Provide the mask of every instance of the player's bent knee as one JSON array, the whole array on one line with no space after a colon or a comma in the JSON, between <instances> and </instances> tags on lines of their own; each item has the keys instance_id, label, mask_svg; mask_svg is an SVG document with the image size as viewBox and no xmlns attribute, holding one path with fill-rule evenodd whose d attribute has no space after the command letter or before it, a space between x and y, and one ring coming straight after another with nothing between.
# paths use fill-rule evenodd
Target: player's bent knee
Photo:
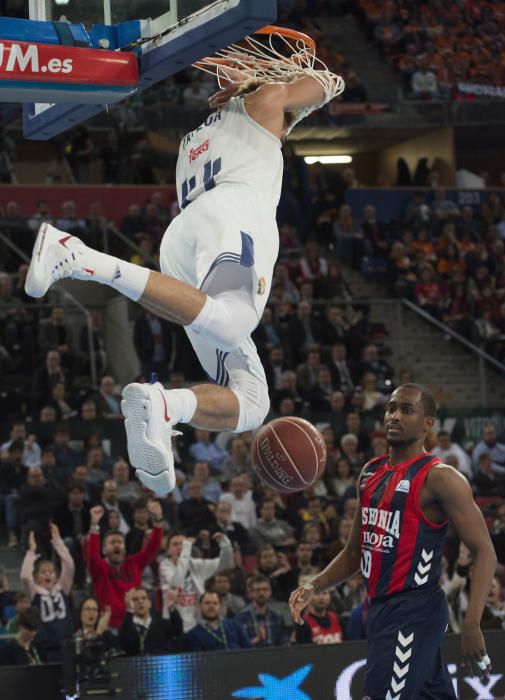
<instances>
[{"instance_id":1,"label":"player's bent knee","mask_svg":"<svg viewBox=\"0 0 505 700\"><path fill-rule=\"evenodd\" d=\"M234 392L238 400L240 409L238 422L235 432L239 433L256 429L263 423L270 409L270 403L267 386L253 375L244 370L234 370L231 374L231 380L228 387Z\"/></svg>"},{"instance_id":2,"label":"player's bent knee","mask_svg":"<svg viewBox=\"0 0 505 700\"><path fill-rule=\"evenodd\" d=\"M239 347L250 335L258 323L258 317L249 294L243 290L232 290L230 291L222 292L214 296L207 296L204 306L198 315L188 327L217 348L229 353Z\"/></svg>"}]
</instances>

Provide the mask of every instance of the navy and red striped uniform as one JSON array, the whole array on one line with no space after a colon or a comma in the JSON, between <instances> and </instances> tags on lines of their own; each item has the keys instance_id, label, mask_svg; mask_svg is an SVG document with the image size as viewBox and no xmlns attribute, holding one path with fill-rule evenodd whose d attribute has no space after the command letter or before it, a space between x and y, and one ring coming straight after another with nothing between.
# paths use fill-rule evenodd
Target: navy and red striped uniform
<instances>
[{"instance_id":1,"label":"navy and red striped uniform","mask_svg":"<svg viewBox=\"0 0 505 700\"><path fill-rule=\"evenodd\" d=\"M449 674L442 660L440 649L448 621L448 608L445 595L439 585L441 562L444 549L447 521L438 524L430 522L420 508L420 493L429 471L441 462L430 453L424 453L411 460L390 467L388 455L373 460L365 466L360 481L361 529L361 567L371 602L368 619L369 648L365 678L365 696L373 700L393 700L421 698L443 700L456 698Z\"/></svg>"},{"instance_id":2,"label":"navy and red striped uniform","mask_svg":"<svg viewBox=\"0 0 505 700\"><path fill-rule=\"evenodd\" d=\"M372 461L366 467L360 483L361 497L361 533L362 567L370 599L410 589L437 585L440 575L440 566L444 548L447 522L440 524L429 523L418 506L420 491L428 472L441 461L430 454L425 454L410 461L391 467L386 456Z\"/></svg>"}]
</instances>

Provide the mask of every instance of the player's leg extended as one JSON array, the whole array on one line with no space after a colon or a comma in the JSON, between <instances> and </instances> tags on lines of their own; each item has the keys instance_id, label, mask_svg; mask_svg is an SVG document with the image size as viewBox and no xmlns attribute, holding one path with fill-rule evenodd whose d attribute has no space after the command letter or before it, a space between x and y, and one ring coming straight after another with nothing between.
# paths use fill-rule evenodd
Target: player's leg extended
<instances>
[{"instance_id":1,"label":"player's leg extended","mask_svg":"<svg viewBox=\"0 0 505 700\"><path fill-rule=\"evenodd\" d=\"M232 290L214 291L211 296L168 274L161 274L91 249L78 239L56 229L48 224L42 224L37 237L25 287L28 295L42 297L54 282L66 278L93 281L107 285L162 317L182 325L193 334L225 352L237 349L257 325L258 316L247 292L238 286ZM166 392L162 386L133 384L125 388L123 406L131 463L138 469L137 474L146 485L158 493L166 493L174 488L175 476L171 446L172 426L179 422L190 422L212 430L248 430L260 425L268 409L268 395L257 379L252 381L247 375L233 387L207 385Z\"/></svg>"},{"instance_id":2,"label":"player's leg extended","mask_svg":"<svg viewBox=\"0 0 505 700\"><path fill-rule=\"evenodd\" d=\"M248 337L238 349L225 352L215 345L212 338L218 331L214 326L208 340L205 332L209 300L212 319L213 302L217 303L223 319L231 315L230 324L238 311L241 322L247 317L250 307L236 290L236 300L233 308L227 309L225 300L218 294L214 297L208 296L202 310L193 323L186 325L185 329L199 359L208 376L216 383L200 385L186 389L167 390L159 383L152 385L133 383L124 388L122 406L128 440L128 449L131 462L137 469L137 476L145 485L159 492L163 487L170 491L174 483L167 484L168 473L174 481L173 457L170 447L171 426L183 422L214 430L226 429L241 432L255 428L262 423L269 408L268 390L262 367L252 340ZM148 295L148 299L157 298L158 292Z\"/></svg>"},{"instance_id":3,"label":"player's leg extended","mask_svg":"<svg viewBox=\"0 0 505 700\"><path fill-rule=\"evenodd\" d=\"M241 299L239 289L212 297L184 282L170 276L144 268L90 248L77 238L59 230L49 224L42 224L35 245L25 288L28 294L34 297L42 297L54 282L66 278L98 282L109 286L166 320L190 327L224 350L234 349L248 336L257 323L257 316L247 300ZM182 416L178 419L188 423L194 418L194 423L211 430L236 429L239 417L239 405L235 393L228 388L211 385L203 385L193 389L194 398L186 394L186 406L181 406ZM188 411L193 413L188 420Z\"/></svg>"},{"instance_id":4,"label":"player's leg extended","mask_svg":"<svg viewBox=\"0 0 505 700\"><path fill-rule=\"evenodd\" d=\"M211 384L200 385L189 389L165 390L161 383L149 384L132 383L124 388L122 405L128 441L128 450L131 462L137 469L137 477L149 488L159 493L165 493L175 487L175 476L171 446L172 426L179 422L185 422L205 428L212 428L220 424L221 428L244 432L261 424L269 408L268 387L260 378L263 372L253 344L249 339L241 350L230 353L228 360L229 371L224 364L224 359L218 359L218 377L228 383L228 387ZM216 358L215 348L201 340L195 344L198 356L210 370L210 357ZM205 356L201 349L207 344Z\"/></svg>"},{"instance_id":5,"label":"player's leg extended","mask_svg":"<svg viewBox=\"0 0 505 700\"><path fill-rule=\"evenodd\" d=\"M205 372L213 384L200 385L189 389L165 390L161 384L149 385L133 383L123 390L123 412L126 417L126 426L130 459L137 468L137 475L147 486L152 479L151 475L156 469L156 480L165 478L164 474L158 474L159 464L168 464L167 441L163 439L164 426L184 422L214 430L226 429L241 432L258 427L263 421L269 409L268 389L263 369L253 342L249 336L257 323L258 315L250 293L251 273L236 262L227 262L212 267L217 274L204 280L205 293L203 306L194 320L183 325ZM139 301L158 313L173 306L171 298L166 295L171 293L171 285L165 284L165 275L150 275L144 294ZM183 276L184 272L173 261L171 266L163 266L169 280L173 279L170 273ZM177 316L179 322L190 318Z\"/></svg>"},{"instance_id":6,"label":"player's leg extended","mask_svg":"<svg viewBox=\"0 0 505 700\"><path fill-rule=\"evenodd\" d=\"M145 306L164 318L184 325L190 323L204 306L206 295L183 282L95 250L86 245L79 239L55 228L49 224L42 223L35 244L25 286L27 294L36 298L43 297L53 283L66 278L97 282L111 287L134 301L140 301L144 296Z\"/></svg>"},{"instance_id":7,"label":"player's leg extended","mask_svg":"<svg viewBox=\"0 0 505 700\"><path fill-rule=\"evenodd\" d=\"M154 314L185 326L193 338L202 338L206 344L219 348L225 353L235 350L246 340L257 324L257 315L246 292L239 289L218 292L212 296L172 277L159 273L151 273L144 292L138 302ZM185 397L187 406L176 410L176 414L181 414L176 421L189 422L199 427L211 430L236 430L239 420L240 406L236 393L227 387L210 384L203 384L191 388L191 392L196 396L196 402L192 402L186 390L181 390L177 395L173 394L172 398L178 402Z\"/></svg>"}]
</instances>

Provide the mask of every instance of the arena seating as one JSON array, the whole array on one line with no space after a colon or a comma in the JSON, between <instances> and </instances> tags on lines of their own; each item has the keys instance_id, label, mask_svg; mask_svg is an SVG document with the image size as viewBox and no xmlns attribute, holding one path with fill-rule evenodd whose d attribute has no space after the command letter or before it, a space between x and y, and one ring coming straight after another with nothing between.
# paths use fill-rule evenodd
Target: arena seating
<instances>
[{"instance_id":1,"label":"arena seating","mask_svg":"<svg viewBox=\"0 0 505 700\"><path fill-rule=\"evenodd\" d=\"M406 96L422 99L462 97L466 95L475 96L499 97L504 79L501 57L502 53L501 35L505 22L502 4L498 1L453 3L404 3L393 0L386 2L377 2L373 0L357 0L357 5L369 38L375 40L384 59L394 67L400 75ZM427 73L434 77L423 83ZM416 90L416 72L419 79Z\"/></svg>"},{"instance_id":2,"label":"arena seating","mask_svg":"<svg viewBox=\"0 0 505 700\"><path fill-rule=\"evenodd\" d=\"M4 242L0 252L0 537L12 566L0 576L0 633L17 634L20 626L38 633L35 656L28 657L0 639L0 663L61 662L64 639L98 640L109 657L165 654L164 661L146 663L151 672L177 683L182 675L165 660L173 653L204 651L189 633L197 625L198 596L205 590L218 594L221 611L243 648L291 647L300 664L306 664L304 643L315 643L307 626L294 631L287 604L290 591L321 570L345 546L356 507L356 479L365 461L388 451L382 423L387 398L404 377L390 362L390 343L385 326L371 320L367 305L354 298L346 279L346 267L382 277L388 294L406 297L503 361L505 357L505 206L501 195L487 197L480 209L458 205L442 191L408 192L405 211L382 220L351 169L333 178L318 170L310 187L306 167L287 145L285 155L287 172L279 211L280 251L268 304L254 335L270 388L270 418L299 414L319 427L328 451L327 471L313 487L286 497L261 484L251 468L251 433L214 435L184 425L174 444L178 486L166 499L156 499L142 491L127 460L119 381L107 353L102 304L93 309L92 339L97 360L97 383L92 380L88 339L82 320L71 319L72 307L53 289L39 304L23 293L27 268ZM156 269L158 245L168 224L179 213L172 189L149 193L139 188L138 197L125 200L114 217L105 216L110 190L85 207L68 196L57 210L44 201L27 212L24 200L4 202L0 230L29 255L39 225L44 220L130 261ZM441 50L460 54L450 75L438 65L438 85L450 90L458 80L495 80L484 59L494 25L502 26L499 3L465 3L465 19L491 31L490 38L471 39L481 50L479 64L465 64L466 36L455 38L461 13L439 11L422 2L417 11L393 1L358 3L386 58L408 76L420 52L431 52L428 67L440 64ZM482 623L484 630L503 630L505 615L505 485L503 461L505 434L486 424L472 446L440 429L426 444L468 478L492 536L499 564ZM173 389L204 379L182 333L129 304L130 333L140 372L127 380L149 381L152 369ZM156 182L154 157L145 138L118 128L99 151L104 181L113 184L127 179L135 184ZM327 608L336 614L343 667L357 661L363 647L344 643L365 638L368 607L363 578L357 574L333 590ZM450 632L461 632L473 561L453 531L449 531L441 581L451 606ZM207 102L206 84L187 75L181 81L168 79L157 94L147 92L140 110L156 126L160 107L182 106L194 113ZM281 19L316 35L323 58L349 78L350 68L329 42L314 13L332 13L335 2L322 0L316 3L283 3ZM71 133L64 142L74 156L64 160L77 182L88 182L93 136L86 129ZM50 588L57 578L60 608L39 619L30 604L39 595L39 554ZM258 584L271 588L264 625L256 633L249 622ZM149 636L136 619L143 603L133 596L146 592L156 631ZM121 551L122 534L132 567L125 579L106 568ZM181 549L198 562L182 581L175 575ZM135 663L116 658L120 672L130 679ZM54 686L54 667L48 666L39 677ZM104 586L111 584L114 609L105 604ZM229 649L227 642L216 638L207 650ZM111 530L117 542L101 556ZM449 639L451 659L456 658L456 637ZM90 152L76 158L76 142ZM352 196L358 191L363 206L358 209ZM135 110L123 114L135 126ZM361 99L358 79L353 99Z\"/></svg>"}]
</instances>

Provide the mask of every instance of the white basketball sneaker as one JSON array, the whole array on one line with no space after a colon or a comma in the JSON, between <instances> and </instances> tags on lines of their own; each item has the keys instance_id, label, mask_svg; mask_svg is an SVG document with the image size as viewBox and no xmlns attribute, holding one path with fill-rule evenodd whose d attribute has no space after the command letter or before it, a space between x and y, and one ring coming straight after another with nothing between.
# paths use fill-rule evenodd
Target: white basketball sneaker
<instances>
[{"instance_id":1,"label":"white basketball sneaker","mask_svg":"<svg viewBox=\"0 0 505 700\"><path fill-rule=\"evenodd\" d=\"M83 279L94 276L94 271L83 266L83 255L85 248L84 243L78 238L60 230L47 223L41 223L35 243L30 264L25 283L25 290L28 295L37 298L44 296L51 285L62 279L72 277Z\"/></svg>"},{"instance_id":2,"label":"white basketball sneaker","mask_svg":"<svg viewBox=\"0 0 505 700\"><path fill-rule=\"evenodd\" d=\"M172 429L173 422L170 417L164 389L161 383L157 382L153 384L130 383L122 391L123 400L121 405L124 416L129 458L131 463L136 469L136 476L147 488L162 496L172 491L176 484L176 480L171 442L171 437L180 433Z\"/></svg>"}]
</instances>

